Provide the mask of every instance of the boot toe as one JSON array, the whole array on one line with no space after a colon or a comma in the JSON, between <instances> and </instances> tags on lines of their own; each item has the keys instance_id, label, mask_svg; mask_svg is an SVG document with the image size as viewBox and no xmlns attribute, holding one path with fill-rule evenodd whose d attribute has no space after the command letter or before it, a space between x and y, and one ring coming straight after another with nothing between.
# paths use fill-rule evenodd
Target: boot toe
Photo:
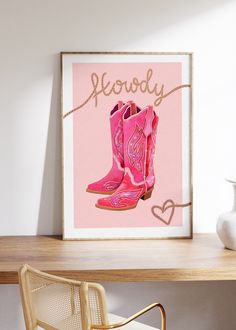
<instances>
[{"instance_id":1,"label":"boot toe","mask_svg":"<svg viewBox=\"0 0 236 330\"><path fill-rule=\"evenodd\" d=\"M88 184L87 189L88 190L93 190L91 191L96 190L100 187L99 186L97 182L96 182L90 184Z\"/></svg>"},{"instance_id":2,"label":"boot toe","mask_svg":"<svg viewBox=\"0 0 236 330\"><path fill-rule=\"evenodd\" d=\"M109 198L101 198L97 200L96 206L100 208L113 208L111 203L110 202Z\"/></svg>"},{"instance_id":3,"label":"boot toe","mask_svg":"<svg viewBox=\"0 0 236 330\"><path fill-rule=\"evenodd\" d=\"M97 181L97 182L92 183L87 186L87 192L101 193L103 194L108 193L110 192L106 190L103 185L101 181Z\"/></svg>"},{"instance_id":4,"label":"boot toe","mask_svg":"<svg viewBox=\"0 0 236 330\"><path fill-rule=\"evenodd\" d=\"M120 183L121 180L106 180L102 179L102 180L92 183L87 186L87 192L91 192L103 194L111 194L119 187Z\"/></svg>"}]
</instances>

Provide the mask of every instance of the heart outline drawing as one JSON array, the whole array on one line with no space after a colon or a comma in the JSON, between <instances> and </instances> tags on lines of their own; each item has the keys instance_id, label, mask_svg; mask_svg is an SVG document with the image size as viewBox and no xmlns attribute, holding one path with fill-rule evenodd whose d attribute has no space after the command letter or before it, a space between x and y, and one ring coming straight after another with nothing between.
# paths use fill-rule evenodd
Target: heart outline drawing
<instances>
[{"instance_id":1,"label":"heart outline drawing","mask_svg":"<svg viewBox=\"0 0 236 330\"><path fill-rule=\"evenodd\" d=\"M151 211L154 216L155 217L162 222L167 225L170 225L172 219L175 211L175 206L176 206L173 200L169 199L165 201L162 206L158 205L156 205L152 206ZM171 209L171 213L170 211L169 216L167 220L164 217L163 219L163 215L170 207ZM157 215L156 209L160 210L162 212L162 216L161 217L158 213Z\"/></svg>"}]
</instances>

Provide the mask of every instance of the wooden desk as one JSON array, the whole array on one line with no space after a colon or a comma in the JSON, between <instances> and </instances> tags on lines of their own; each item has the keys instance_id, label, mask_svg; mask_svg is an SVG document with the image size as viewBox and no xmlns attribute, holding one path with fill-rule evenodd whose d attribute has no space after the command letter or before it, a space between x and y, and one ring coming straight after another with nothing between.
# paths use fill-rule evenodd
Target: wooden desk
<instances>
[{"instance_id":1,"label":"wooden desk","mask_svg":"<svg viewBox=\"0 0 236 330\"><path fill-rule=\"evenodd\" d=\"M225 280L236 280L236 252L224 249L218 238L213 234L196 234L193 240L137 240L129 241L125 240L107 241L62 241L61 237L45 236L34 236L0 237L0 284L12 284L17 283L17 272L20 266L27 263L39 269L53 274L75 279L91 281L180 281Z\"/></svg>"}]
</instances>

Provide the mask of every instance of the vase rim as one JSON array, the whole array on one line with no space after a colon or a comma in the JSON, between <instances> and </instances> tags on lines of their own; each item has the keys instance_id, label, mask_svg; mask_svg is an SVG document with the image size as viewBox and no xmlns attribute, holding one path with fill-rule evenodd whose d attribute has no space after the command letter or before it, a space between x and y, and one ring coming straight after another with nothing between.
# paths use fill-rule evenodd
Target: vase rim
<instances>
[{"instance_id":1,"label":"vase rim","mask_svg":"<svg viewBox=\"0 0 236 330\"><path fill-rule=\"evenodd\" d=\"M233 184L236 184L236 177L229 177L225 178L226 181Z\"/></svg>"}]
</instances>

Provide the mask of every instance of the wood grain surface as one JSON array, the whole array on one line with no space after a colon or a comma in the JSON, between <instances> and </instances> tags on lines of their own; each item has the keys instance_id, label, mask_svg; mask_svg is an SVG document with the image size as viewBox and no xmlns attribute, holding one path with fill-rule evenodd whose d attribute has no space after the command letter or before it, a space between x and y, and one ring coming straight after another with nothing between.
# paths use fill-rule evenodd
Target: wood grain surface
<instances>
[{"instance_id":1,"label":"wood grain surface","mask_svg":"<svg viewBox=\"0 0 236 330\"><path fill-rule=\"evenodd\" d=\"M57 275L79 280L92 281L189 281L216 280L236 280L236 251L225 250L215 234L196 234L192 240L187 239L171 240L125 240L103 241L63 241L59 236L28 236L0 237L0 284L13 284L18 282L17 272L20 266L26 263L41 270Z\"/></svg>"}]
</instances>

